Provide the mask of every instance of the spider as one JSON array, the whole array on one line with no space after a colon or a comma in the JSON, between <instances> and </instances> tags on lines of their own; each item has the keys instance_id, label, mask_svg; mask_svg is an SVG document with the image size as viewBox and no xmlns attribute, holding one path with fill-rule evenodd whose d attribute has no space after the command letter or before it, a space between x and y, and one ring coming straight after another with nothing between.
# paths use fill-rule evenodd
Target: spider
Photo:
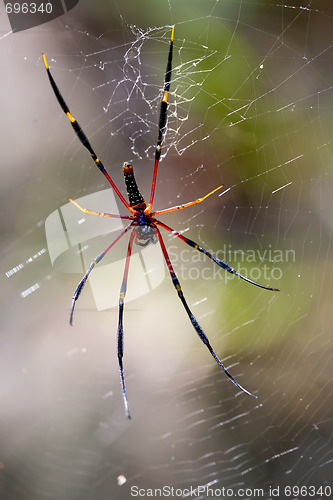
<instances>
[{"instance_id":1,"label":"spider","mask_svg":"<svg viewBox=\"0 0 333 500\"><path fill-rule=\"evenodd\" d=\"M193 201L162 210L152 211L159 163L163 138L167 122L168 95L170 88L172 69L174 26L172 26L164 84L159 116L158 135L155 152L155 160L149 201L147 205L139 190L134 176L133 167L130 162L123 162L123 172L128 197L128 201L124 198L93 149L86 135L76 120L72 115L50 71L45 55L41 54L51 86L59 104L69 120L80 141L89 152L96 165L109 182L123 204L128 210L131 215L118 215L93 211L82 207L70 197L69 201L84 213L104 217L120 218L129 221L128 224L116 238L92 261L73 294L70 315L70 324L73 325L73 317L75 305L84 287L88 277L94 268L117 242L127 233L131 230L119 299L119 315L117 335L117 350L122 394L126 416L131 419L128 402L123 365L123 322L124 304L127 287L127 281L133 244L145 247L151 243L159 243L175 289L196 332L222 370L241 391L253 397L257 397L237 382L229 372L214 351L206 335L191 311L183 294L182 289L171 262L159 228L163 229L175 236L191 247L205 255L223 269L256 286L267 290L280 291L277 289L262 285L243 276L227 263L217 258L198 244L170 227L156 218L156 216L183 209L202 202L223 186L219 186L204 196Z\"/></svg>"}]
</instances>

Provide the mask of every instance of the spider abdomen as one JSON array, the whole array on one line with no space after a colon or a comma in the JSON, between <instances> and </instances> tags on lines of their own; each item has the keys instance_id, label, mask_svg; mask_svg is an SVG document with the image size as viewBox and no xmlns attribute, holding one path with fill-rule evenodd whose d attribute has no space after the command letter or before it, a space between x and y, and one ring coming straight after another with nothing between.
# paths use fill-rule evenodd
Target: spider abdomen
<instances>
[{"instance_id":1,"label":"spider abdomen","mask_svg":"<svg viewBox=\"0 0 333 500\"><path fill-rule=\"evenodd\" d=\"M123 162L123 170L125 181L129 202L130 206L138 210L143 211L146 207L144 199L140 192L135 179L132 164L128 162Z\"/></svg>"}]
</instances>

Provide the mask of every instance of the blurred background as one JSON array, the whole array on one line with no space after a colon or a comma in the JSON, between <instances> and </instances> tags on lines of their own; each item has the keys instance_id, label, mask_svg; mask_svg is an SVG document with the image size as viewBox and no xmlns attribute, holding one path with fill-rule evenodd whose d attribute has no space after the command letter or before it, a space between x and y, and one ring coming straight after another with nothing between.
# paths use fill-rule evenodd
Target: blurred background
<instances>
[{"instance_id":1,"label":"blurred background","mask_svg":"<svg viewBox=\"0 0 333 500\"><path fill-rule=\"evenodd\" d=\"M192 487L198 498L208 498L208 486L218 499L222 487L229 488L233 497L253 498L255 487L264 490L263 498L273 498L270 488L295 487L292 498L302 497L297 488L315 486L315 498L329 498L332 473L332 268L333 6L329 0L264 4L247 0L159 1L127 2L83 0L68 14L39 27L12 34L3 5L0 12L1 87L1 273L0 498L6 500L73 499L128 499L137 491L171 486L181 494ZM165 233L165 242L189 305L217 353L239 383L259 397L251 398L239 391L221 371L193 329L155 246L154 259L137 250L130 274L129 289L138 291L125 304L125 345L124 364L132 421L125 418L118 372L117 351L118 296L127 244L126 239L112 250L78 301L74 328L69 325L70 300L88 262L111 242L116 230L107 219L90 220L79 211L67 228L61 218L69 199L88 196L94 211L127 210L112 199L108 184L74 134L50 88L41 57L42 51L72 112L86 132L117 186L125 194L121 165L132 160L142 194L149 199L159 110L171 28L175 24L174 54L168 123L156 191L156 210L195 200L223 183L223 188L199 205L161 217L165 223L202 245L255 281L281 289L279 293L262 290L223 272L176 238ZM53 246L76 230L80 224L86 232L68 252L59 249L62 261L51 262ZM59 227L51 242L44 227L53 213Z\"/></svg>"}]
</instances>

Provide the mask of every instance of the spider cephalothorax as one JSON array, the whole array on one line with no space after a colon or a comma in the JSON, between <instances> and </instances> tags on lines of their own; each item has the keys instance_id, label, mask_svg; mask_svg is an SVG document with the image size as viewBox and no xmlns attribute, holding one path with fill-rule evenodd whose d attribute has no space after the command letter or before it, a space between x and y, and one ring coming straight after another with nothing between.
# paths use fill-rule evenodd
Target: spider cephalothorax
<instances>
[{"instance_id":1,"label":"spider cephalothorax","mask_svg":"<svg viewBox=\"0 0 333 500\"><path fill-rule=\"evenodd\" d=\"M220 367L235 385L248 395L256 397L239 384L232 376L214 352L207 337L189 308L182 291L181 286L175 273L159 229L161 227L196 250L202 253L228 272L258 287L273 291L279 291L277 289L265 286L246 278L225 262L217 258L202 247L157 219L154 216L186 208L201 202L221 188L222 186L216 188L206 195L191 202L158 211L152 211L158 167L161 154L161 148L167 120L168 96L171 79L174 29L173 25L171 33L168 58L159 117L158 136L155 152L155 158L152 183L149 203L146 204L134 178L133 167L128 161L123 164L123 169L128 197L128 202L121 193L95 153L88 139L79 124L71 114L51 74L44 53L43 59L50 83L57 99L62 109L69 119L72 126L80 141L88 150L96 165L110 184L121 201L128 210L131 215L119 215L96 212L82 207L76 202L70 198L71 202L79 208L82 212L103 217L120 218L129 222L120 234L93 260L73 294L70 316L70 323L73 324L73 317L75 305L83 289L89 274L105 255L127 232L131 230L119 300L118 345L118 358L123 398L126 415L130 419L123 367L123 315L129 267L133 243L143 247L158 241L161 247L173 284L191 322L198 335Z\"/></svg>"},{"instance_id":2,"label":"spider cephalothorax","mask_svg":"<svg viewBox=\"0 0 333 500\"><path fill-rule=\"evenodd\" d=\"M155 244L158 240L156 230L156 226L153 219L142 214L137 220L137 224L133 223L135 233L136 235L134 241L137 245L144 247L148 246L151 243Z\"/></svg>"}]
</instances>

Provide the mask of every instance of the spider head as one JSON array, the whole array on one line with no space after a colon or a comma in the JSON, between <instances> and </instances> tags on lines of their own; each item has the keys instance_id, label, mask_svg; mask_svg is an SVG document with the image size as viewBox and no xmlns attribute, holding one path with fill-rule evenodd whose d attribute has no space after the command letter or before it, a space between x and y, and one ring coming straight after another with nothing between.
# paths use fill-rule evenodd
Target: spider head
<instances>
[{"instance_id":1,"label":"spider head","mask_svg":"<svg viewBox=\"0 0 333 500\"><path fill-rule=\"evenodd\" d=\"M144 199L140 192L135 179L132 164L128 162L123 162L123 170L128 197L130 206L141 212L145 211L146 205Z\"/></svg>"},{"instance_id":2,"label":"spider head","mask_svg":"<svg viewBox=\"0 0 333 500\"><path fill-rule=\"evenodd\" d=\"M135 243L140 246L145 247L152 243L155 244L157 243L157 237L155 227L151 223L150 218L145 218L147 217L143 215L138 219L137 224L138 224L135 228Z\"/></svg>"}]
</instances>

